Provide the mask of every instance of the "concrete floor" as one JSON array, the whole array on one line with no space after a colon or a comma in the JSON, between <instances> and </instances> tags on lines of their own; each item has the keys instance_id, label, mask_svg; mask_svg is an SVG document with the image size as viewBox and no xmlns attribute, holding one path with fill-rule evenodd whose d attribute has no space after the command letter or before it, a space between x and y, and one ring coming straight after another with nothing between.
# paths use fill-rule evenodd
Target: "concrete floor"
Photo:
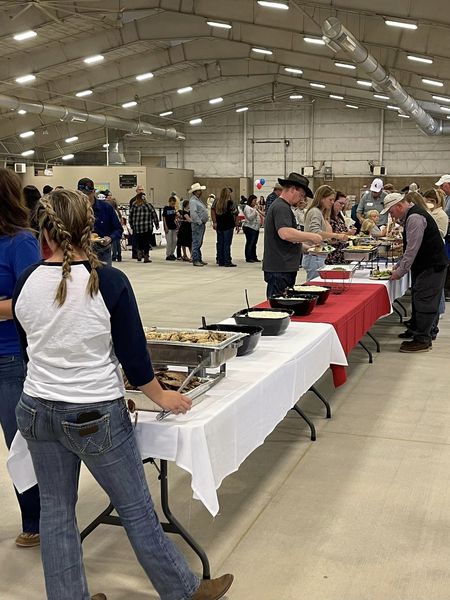
<instances>
[{"instance_id":1,"label":"concrete floor","mask_svg":"<svg viewBox=\"0 0 450 600\"><path fill-rule=\"evenodd\" d=\"M267 440L219 489L221 513L213 519L200 503L191 499L188 475L176 467L171 469L171 492L174 511L207 551L214 575L232 571L237 578L227 598L269 600L448 600L450 581L450 444L449 363L450 335L447 316L441 322L441 333L431 352L413 356L398 353L398 334L403 330L394 316L378 322L374 329L382 344L382 352L370 366L362 350L351 352L348 384L334 391L328 372L317 385L331 400L334 418L326 422L320 405L312 396L304 399L304 407L313 416L318 430L318 441L310 443L306 426L294 413L288 415ZM133 263L127 252L120 266L133 281L144 324L198 326L202 315L212 322L229 316L244 305L244 288L248 288L251 303L264 298L264 285L260 266L243 262L243 235L235 237L233 251L237 269L218 269L214 264L214 236L210 230L206 237L204 257L211 264L199 270L186 263L165 263L163 250L154 251L152 265ZM158 598L135 560L122 529L103 525L84 542L84 556L91 592L104 591L110 600L140 600ZM5 600L42 600L45 596L38 549L17 549L12 541L19 530L18 510L5 467L6 451L1 447L0 468L0 505L2 509L0 532L0 599ZM106 506L106 499L90 475L83 469L78 507L79 525L83 527ZM151 467L146 468L155 499L159 497L156 475ZM199 570L199 560L180 542L193 568Z\"/></svg>"}]
</instances>

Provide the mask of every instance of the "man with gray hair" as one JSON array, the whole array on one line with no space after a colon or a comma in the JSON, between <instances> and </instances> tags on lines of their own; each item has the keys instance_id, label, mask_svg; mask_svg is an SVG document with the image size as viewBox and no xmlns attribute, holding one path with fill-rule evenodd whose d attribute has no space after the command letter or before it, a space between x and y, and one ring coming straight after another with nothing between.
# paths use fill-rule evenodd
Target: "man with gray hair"
<instances>
[{"instance_id":1,"label":"man with gray hair","mask_svg":"<svg viewBox=\"0 0 450 600\"><path fill-rule=\"evenodd\" d=\"M395 267L391 277L393 281L400 279L410 270L412 281L412 314L409 329L398 336L404 339L412 338L411 341L404 341L400 347L400 352L416 353L429 351L432 347L432 340L436 338L438 332L439 306L445 279L448 262L441 236L434 218L427 211L412 203L408 202L402 194L392 193L385 196L383 214L388 213L404 227L403 237L404 254Z\"/></svg>"}]
</instances>

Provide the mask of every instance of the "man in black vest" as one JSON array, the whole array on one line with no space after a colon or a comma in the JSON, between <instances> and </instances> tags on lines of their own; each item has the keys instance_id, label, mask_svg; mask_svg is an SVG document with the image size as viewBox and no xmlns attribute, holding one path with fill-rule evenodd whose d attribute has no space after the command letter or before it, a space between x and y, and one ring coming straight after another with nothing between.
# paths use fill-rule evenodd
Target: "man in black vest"
<instances>
[{"instance_id":1,"label":"man in black vest","mask_svg":"<svg viewBox=\"0 0 450 600\"><path fill-rule=\"evenodd\" d=\"M412 314L410 328L399 337L412 339L401 344L400 352L425 352L432 349L432 341L438 333L439 305L444 285L448 261L442 239L435 221L426 211L412 203L408 202L400 193L390 193L384 200L384 213L388 212L404 227L403 238L404 252L403 256L396 266L390 280L398 280L410 270L412 278Z\"/></svg>"}]
</instances>

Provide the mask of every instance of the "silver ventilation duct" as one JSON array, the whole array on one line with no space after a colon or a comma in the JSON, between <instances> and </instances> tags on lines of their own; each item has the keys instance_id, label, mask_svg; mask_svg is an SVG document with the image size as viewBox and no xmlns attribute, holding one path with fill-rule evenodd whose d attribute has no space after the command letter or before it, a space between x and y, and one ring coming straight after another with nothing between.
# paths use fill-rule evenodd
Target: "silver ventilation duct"
<instances>
[{"instance_id":1,"label":"silver ventilation duct","mask_svg":"<svg viewBox=\"0 0 450 600\"><path fill-rule=\"evenodd\" d=\"M376 88L389 94L401 111L415 120L421 130L428 135L450 135L450 123L442 120L436 120L418 104L416 100L408 94L397 80L389 74L348 29L343 26L337 18L331 16L323 24L322 29L326 43L335 51L336 45L347 53L353 62L366 72Z\"/></svg>"},{"instance_id":2,"label":"silver ventilation duct","mask_svg":"<svg viewBox=\"0 0 450 600\"><path fill-rule=\"evenodd\" d=\"M0 94L0 106L15 110L23 109L30 113L44 115L67 122L92 123L103 127L108 128L131 132L135 134L152 134L173 139L185 139L185 135L172 128L164 128L156 126L146 122L122 119L117 117L96 113L89 113L77 110L73 108L48 104L21 99Z\"/></svg>"}]
</instances>

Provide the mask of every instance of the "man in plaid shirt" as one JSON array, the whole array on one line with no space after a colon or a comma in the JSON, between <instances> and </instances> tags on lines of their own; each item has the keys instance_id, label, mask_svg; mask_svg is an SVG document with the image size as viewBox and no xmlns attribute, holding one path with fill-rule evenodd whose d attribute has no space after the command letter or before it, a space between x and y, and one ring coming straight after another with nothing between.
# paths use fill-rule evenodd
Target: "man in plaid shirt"
<instances>
[{"instance_id":1,"label":"man in plaid shirt","mask_svg":"<svg viewBox=\"0 0 450 600\"><path fill-rule=\"evenodd\" d=\"M130 209L129 218L129 222L137 241L137 260L141 261L143 257L145 263L152 262L149 256L153 226L159 228L159 220L156 212L153 206L147 202L145 193L139 193Z\"/></svg>"}]
</instances>

